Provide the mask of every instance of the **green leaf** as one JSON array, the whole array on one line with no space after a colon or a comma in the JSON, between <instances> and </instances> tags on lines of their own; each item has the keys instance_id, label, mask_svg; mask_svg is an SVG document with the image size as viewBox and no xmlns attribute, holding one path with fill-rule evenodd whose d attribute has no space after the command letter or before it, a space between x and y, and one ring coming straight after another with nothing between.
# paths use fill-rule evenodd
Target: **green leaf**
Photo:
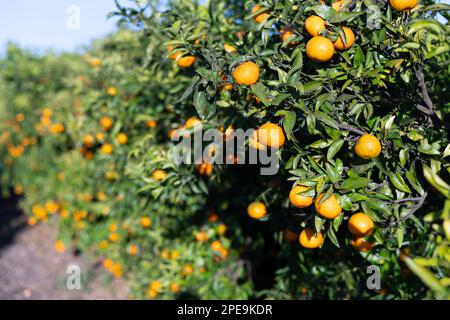
<instances>
[{"instance_id":1,"label":"green leaf","mask_svg":"<svg viewBox=\"0 0 450 320\"><path fill-rule=\"evenodd\" d=\"M328 163L326 163L326 171L329 178L332 183L339 181L340 177L340 175L338 171L331 165Z\"/></svg>"},{"instance_id":2,"label":"green leaf","mask_svg":"<svg viewBox=\"0 0 450 320\"><path fill-rule=\"evenodd\" d=\"M328 162L329 161L333 159L333 158L339 151L343 145L344 144L344 140L340 139L336 141L328 148L327 155Z\"/></svg>"},{"instance_id":3,"label":"green leaf","mask_svg":"<svg viewBox=\"0 0 450 320\"><path fill-rule=\"evenodd\" d=\"M406 177L409 183L414 189L416 191L420 194L423 194L424 192L423 188L419 182L416 176L416 171L417 173L416 167L414 162L410 167L410 168L406 173Z\"/></svg>"},{"instance_id":4,"label":"green leaf","mask_svg":"<svg viewBox=\"0 0 450 320\"><path fill-rule=\"evenodd\" d=\"M321 231L323 226L325 222L325 219L324 219L317 215L315 215L314 219L314 223L316 232L320 232Z\"/></svg>"},{"instance_id":5,"label":"green leaf","mask_svg":"<svg viewBox=\"0 0 450 320\"><path fill-rule=\"evenodd\" d=\"M403 242L405 230L403 226L398 226L396 232L396 236L397 240L398 248L401 248L403 244Z\"/></svg>"},{"instance_id":6,"label":"green leaf","mask_svg":"<svg viewBox=\"0 0 450 320\"><path fill-rule=\"evenodd\" d=\"M299 47L297 47L294 51L292 55L293 56L295 56L291 69L289 72L289 75L293 74L294 72L296 73L302 69L303 65L303 56L301 52L301 48Z\"/></svg>"},{"instance_id":7,"label":"green leaf","mask_svg":"<svg viewBox=\"0 0 450 320\"><path fill-rule=\"evenodd\" d=\"M411 35L421 30L425 29L432 32L436 34L443 34L445 30L444 29L442 25L436 21L432 20L419 20L413 22L408 25L408 28L407 35Z\"/></svg>"},{"instance_id":8,"label":"green leaf","mask_svg":"<svg viewBox=\"0 0 450 320\"><path fill-rule=\"evenodd\" d=\"M333 228L328 228L327 233L328 237L331 241L336 247L340 248L339 242L337 238ZM337 217L336 219L338 219Z\"/></svg>"},{"instance_id":9,"label":"green leaf","mask_svg":"<svg viewBox=\"0 0 450 320\"><path fill-rule=\"evenodd\" d=\"M354 58L353 63L354 67L356 67L360 65L364 65L365 61L365 57L363 52L360 46L356 46Z\"/></svg>"},{"instance_id":10,"label":"green leaf","mask_svg":"<svg viewBox=\"0 0 450 320\"><path fill-rule=\"evenodd\" d=\"M293 111L288 111L286 112L282 122L284 130L289 139L293 139L294 137L292 133L292 131L295 125L296 121L296 113Z\"/></svg>"},{"instance_id":11,"label":"green leaf","mask_svg":"<svg viewBox=\"0 0 450 320\"><path fill-rule=\"evenodd\" d=\"M251 86L251 91L266 105L268 104L267 93L267 88L261 83L259 82Z\"/></svg>"},{"instance_id":12,"label":"green leaf","mask_svg":"<svg viewBox=\"0 0 450 320\"><path fill-rule=\"evenodd\" d=\"M350 79L346 81L341 88L341 92L343 92L352 82L352 80Z\"/></svg>"},{"instance_id":13,"label":"green leaf","mask_svg":"<svg viewBox=\"0 0 450 320\"><path fill-rule=\"evenodd\" d=\"M430 59L435 57L441 54L448 52L450 49L450 45L447 43L446 43L442 45L438 47L437 47L430 51L426 53L425 57L426 59Z\"/></svg>"},{"instance_id":14,"label":"green leaf","mask_svg":"<svg viewBox=\"0 0 450 320\"><path fill-rule=\"evenodd\" d=\"M309 93L318 89L322 86L322 82L320 81L313 81L303 84L298 82L297 89L302 95L305 94Z\"/></svg>"},{"instance_id":15,"label":"green leaf","mask_svg":"<svg viewBox=\"0 0 450 320\"><path fill-rule=\"evenodd\" d=\"M308 156L308 161L309 159L310 163L315 170L320 174L321 173L325 173L324 171L311 156Z\"/></svg>"},{"instance_id":16,"label":"green leaf","mask_svg":"<svg viewBox=\"0 0 450 320\"><path fill-rule=\"evenodd\" d=\"M340 187L340 189L346 190L357 189L367 186L367 184L371 182L371 180L367 178L361 177L356 177L354 178L349 178L343 181Z\"/></svg>"},{"instance_id":17,"label":"green leaf","mask_svg":"<svg viewBox=\"0 0 450 320\"><path fill-rule=\"evenodd\" d=\"M431 272L424 267L418 265L414 260L407 256L404 256L403 261L413 273L417 275L429 288L436 292L442 295L445 291L445 287L441 286L439 282Z\"/></svg>"},{"instance_id":18,"label":"green leaf","mask_svg":"<svg viewBox=\"0 0 450 320\"><path fill-rule=\"evenodd\" d=\"M199 81L200 81L200 77L196 76L194 76L191 82L191 83L187 88L181 97L178 101L179 102L181 102L187 99L192 93L196 87Z\"/></svg>"},{"instance_id":19,"label":"green leaf","mask_svg":"<svg viewBox=\"0 0 450 320\"><path fill-rule=\"evenodd\" d=\"M400 174L401 173L395 172L397 173L391 172L389 174L389 178L395 188L400 191L408 193L412 193L410 189Z\"/></svg>"},{"instance_id":20,"label":"green leaf","mask_svg":"<svg viewBox=\"0 0 450 320\"><path fill-rule=\"evenodd\" d=\"M335 129L339 130L339 126L337 125L336 121L326 114L320 111L315 111L314 114L317 119L318 120L331 127Z\"/></svg>"},{"instance_id":21,"label":"green leaf","mask_svg":"<svg viewBox=\"0 0 450 320\"><path fill-rule=\"evenodd\" d=\"M268 104L272 105L273 106L277 106L286 99L290 97L290 95L288 94L282 93L278 93L275 98L269 101Z\"/></svg>"},{"instance_id":22,"label":"green leaf","mask_svg":"<svg viewBox=\"0 0 450 320\"><path fill-rule=\"evenodd\" d=\"M334 18L337 14L336 10L335 10L329 6L323 5L318 5L312 8L307 8L306 7L305 12L312 10L311 9L319 16L325 20L330 20Z\"/></svg>"},{"instance_id":23,"label":"green leaf","mask_svg":"<svg viewBox=\"0 0 450 320\"><path fill-rule=\"evenodd\" d=\"M386 216L390 216L391 214L391 210L390 210L385 202L381 200L373 198L371 198L364 203L367 204L368 208L375 210L377 212L381 212L385 214ZM380 221L379 217L371 211L369 209L366 213L371 217L371 219L377 222Z\"/></svg>"},{"instance_id":24,"label":"green leaf","mask_svg":"<svg viewBox=\"0 0 450 320\"><path fill-rule=\"evenodd\" d=\"M198 114L202 120L205 120L212 116L215 113L216 109L215 105L210 105L206 97L206 92L204 91L197 91L194 95L194 105Z\"/></svg>"},{"instance_id":25,"label":"green leaf","mask_svg":"<svg viewBox=\"0 0 450 320\"><path fill-rule=\"evenodd\" d=\"M431 184L448 199L450 199L450 185L449 185L432 170L428 165L424 164L423 167L424 176L430 184Z\"/></svg>"},{"instance_id":26,"label":"green leaf","mask_svg":"<svg viewBox=\"0 0 450 320\"><path fill-rule=\"evenodd\" d=\"M401 149L399 153L399 158L401 166L403 167L405 166L408 159L409 151L407 148L403 148L405 149Z\"/></svg>"},{"instance_id":27,"label":"green leaf","mask_svg":"<svg viewBox=\"0 0 450 320\"><path fill-rule=\"evenodd\" d=\"M331 16L328 20L329 22L335 24L350 20L361 15L365 13L364 11L358 12L341 12L341 11L336 14L337 15Z\"/></svg>"}]
</instances>

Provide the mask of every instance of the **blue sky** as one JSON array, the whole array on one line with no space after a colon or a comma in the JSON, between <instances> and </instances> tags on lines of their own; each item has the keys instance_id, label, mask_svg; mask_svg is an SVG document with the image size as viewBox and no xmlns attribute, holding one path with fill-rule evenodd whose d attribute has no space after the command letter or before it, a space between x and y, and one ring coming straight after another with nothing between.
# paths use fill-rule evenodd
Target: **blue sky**
<instances>
[{"instance_id":1,"label":"blue sky","mask_svg":"<svg viewBox=\"0 0 450 320\"><path fill-rule=\"evenodd\" d=\"M56 51L70 51L78 49L83 45L89 44L90 40L106 35L115 29L115 19L106 20L106 15L115 9L114 0L0 0L0 53L4 52L6 43L10 40L22 46L40 52L49 49ZM75 10L80 9L79 19L66 11L72 6L76 6ZM72 29L68 27L68 21L80 21L79 28Z\"/></svg>"}]
</instances>

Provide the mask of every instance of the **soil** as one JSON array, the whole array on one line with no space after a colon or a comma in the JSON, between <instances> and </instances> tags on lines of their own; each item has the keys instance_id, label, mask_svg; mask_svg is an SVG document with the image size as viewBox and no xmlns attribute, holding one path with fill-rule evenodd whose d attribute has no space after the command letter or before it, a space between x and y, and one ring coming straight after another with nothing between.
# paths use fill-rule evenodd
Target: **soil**
<instances>
[{"instance_id":1,"label":"soil","mask_svg":"<svg viewBox=\"0 0 450 320\"><path fill-rule=\"evenodd\" d=\"M56 226L51 223L41 224L31 227L26 224L26 218L22 212L17 209L17 198L7 200L0 200L0 299L15 300L34 299L38 300L47 299L51 300L60 299L76 299L99 300L126 299L128 289L123 280L112 279L110 275L105 272L98 260L86 255L80 255L69 248L62 253L58 253L54 248L54 243L57 235ZM81 276L81 289L68 289L66 282L68 275L67 268L72 265L80 266Z\"/></svg>"}]
</instances>

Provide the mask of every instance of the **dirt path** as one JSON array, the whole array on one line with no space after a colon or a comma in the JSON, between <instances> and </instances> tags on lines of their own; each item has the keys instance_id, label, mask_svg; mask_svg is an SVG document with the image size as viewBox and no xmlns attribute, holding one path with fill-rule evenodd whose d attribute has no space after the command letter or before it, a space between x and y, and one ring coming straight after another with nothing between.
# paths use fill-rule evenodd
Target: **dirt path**
<instances>
[{"instance_id":1,"label":"dirt path","mask_svg":"<svg viewBox=\"0 0 450 320\"><path fill-rule=\"evenodd\" d=\"M50 224L42 224L32 227L26 226L26 219L15 207L15 201L0 201L0 299L127 299L127 288L123 281L112 280L100 266L98 262L83 256L74 254L70 249L61 254L55 251L53 247L56 237L55 227ZM81 290L68 290L66 284L67 268L71 265L76 265L80 267L82 278Z\"/></svg>"}]
</instances>

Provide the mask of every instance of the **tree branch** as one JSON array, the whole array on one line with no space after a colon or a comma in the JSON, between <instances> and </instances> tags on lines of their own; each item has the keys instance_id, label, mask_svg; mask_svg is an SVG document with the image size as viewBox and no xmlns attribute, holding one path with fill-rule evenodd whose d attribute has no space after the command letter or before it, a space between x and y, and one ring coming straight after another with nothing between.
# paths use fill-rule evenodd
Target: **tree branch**
<instances>
[{"instance_id":1,"label":"tree branch","mask_svg":"<svg viewBox=\"0 0 450 320\"><path fill-rule=\"evenodd\" d=\"M395 200L390 203L395 204L396 204L404 202L412 201L417 202L419 202L423 200L423 197L419 197L415 198L411 197L410 198L406 198Z\"/></svg>"},{"instance_id":2,"label":"tree branch","mask_svg":"<svg viewBox=\"0 0 450 320\"><path fill-rule=\"evenodd\" d=\"M435 112L434 110L432 101L428 93L428 92L423 71L423 64L418 64L420 65L415 68L415 73L421 93L424 102L426 107L428 110L427 114L432 116Z\"/></svg>"},{"instance_id":3,"label":"tree branch","mask_svg":"<svg viewBox=\"0 0 450 320\"><path fill-rule=\"evenodd\" d=\"M419 199L416 205L412 207L410 212L407 215L402 218L401 217L401 221L405 221L412 217L416 211L417 211L422 207L425 200L427 196L427 192L424 192L423 196L419 198Z\"/></svg>"},{"instance_id":4,"label":"tree branch","mask_svg":"<svg viewBox=\"0 0 450 320\"><path fill-rule=\"evenodd\" d=\"M363 135L367 133L361 130L351 126L347 124L338 124L338 127L341 129L349 131L355 133L359 135Z\"/></svg>"}]
</instances>

